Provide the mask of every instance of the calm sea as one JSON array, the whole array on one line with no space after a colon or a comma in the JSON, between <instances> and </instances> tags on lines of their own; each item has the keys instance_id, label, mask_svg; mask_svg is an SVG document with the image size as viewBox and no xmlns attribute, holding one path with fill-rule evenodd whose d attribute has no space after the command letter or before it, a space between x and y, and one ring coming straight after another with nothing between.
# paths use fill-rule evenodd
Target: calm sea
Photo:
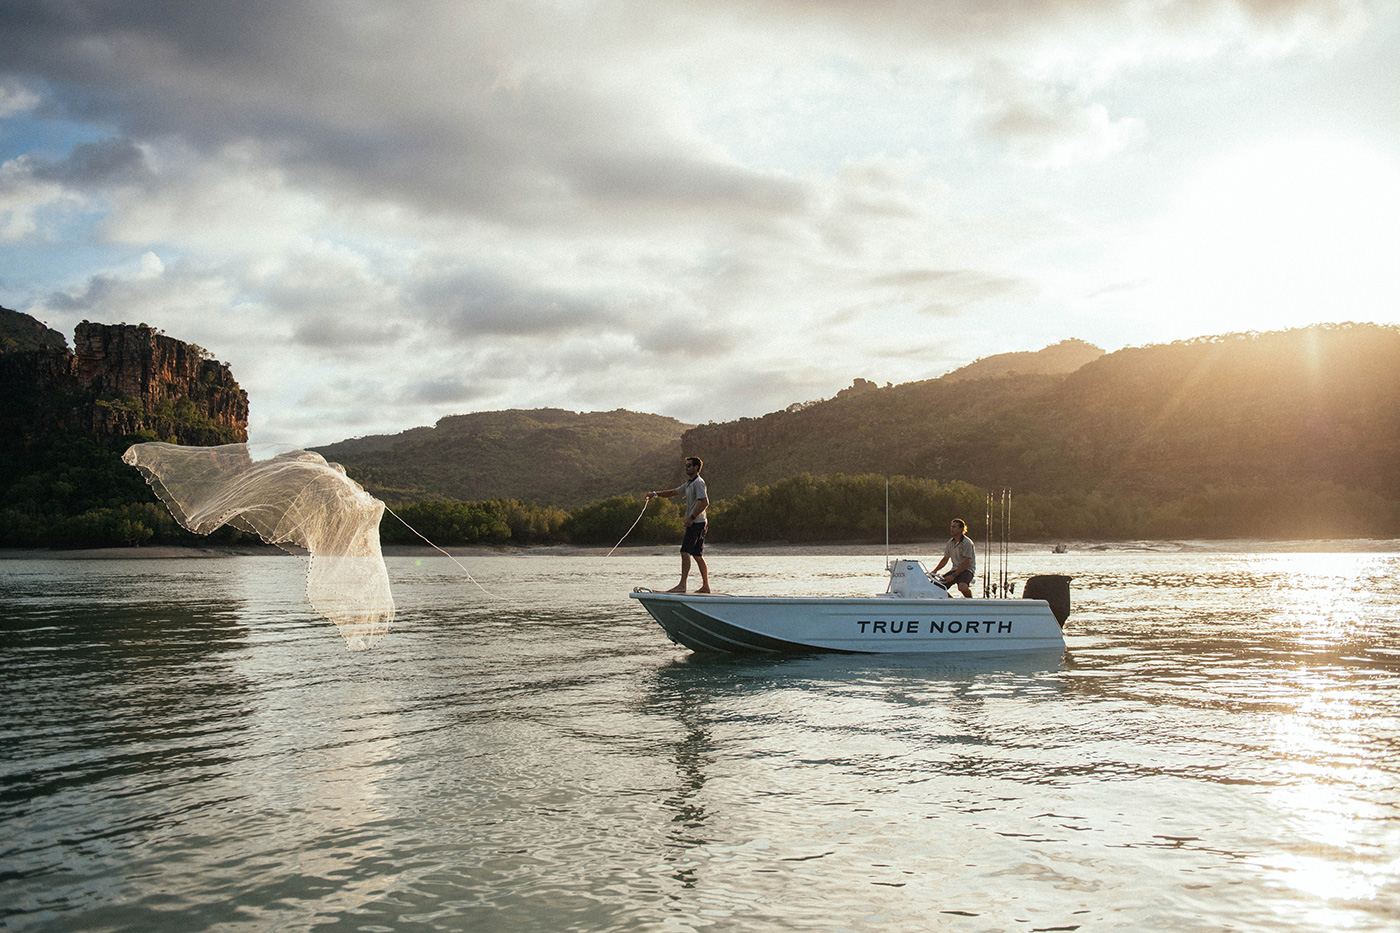
<instances>
[{"instance_id":1,"label":"calm sea","mask_svg":"<svg viewBox=\"0 0 1400 933\"><path fill-rule=\"evenodd\" d=\"M545 551L461 557L486 593L442 556L389 558L399 616L392 631L369 652L354 653L304 603L304 564L294 558L0 561L0 928L12 931L299 930L429 931L1396 930L1400 920L1400 547L1391 542L1332 549L1180 546L1116 550L1019 548L1008 558L1012 576L1057 571L1075 576L1067 652L1020 659L831 656L772 660L705 660L675 646L626 594L633 585L671 586L679 564L672 548L572 554ZM716 588L735 593L871 593L883 590L883 552L786 553L712 550Z\"/></svg>"}]
</instances>

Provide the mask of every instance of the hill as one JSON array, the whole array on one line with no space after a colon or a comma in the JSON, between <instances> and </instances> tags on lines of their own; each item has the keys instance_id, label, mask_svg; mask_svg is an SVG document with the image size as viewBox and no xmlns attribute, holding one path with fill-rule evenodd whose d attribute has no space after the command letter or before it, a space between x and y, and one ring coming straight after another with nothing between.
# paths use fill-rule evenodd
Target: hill
<instances>
[{"instance_id":1,"label":"hill","mask_svg":"<svg viewBox=\"0 0 1400 933\"><path fill-rule=\"evenodd\" d=\"M1209 527L1216 504L1254 497L1254 511L1315 515L1318 500L1332 494L1359 523L1390 521L1400 488L1400 328L1346 323L1264 334L1235 334L1106 353L1068 374L939 379L885 387L758 418L692 428L682 439L685 450L702 456L716 493L774 483L792 474L870 473L965 481L987 488L1156 508L1175 501ZM1185 518L1174 534L1190 532ZM1289 534L1307 534L1307 527L1292 527Z\"/></svg>"},{"instance_id":2,"label":"hill","mask_svg":"<svg viewBox=\"0 0 1400 933\"><path fill-rule=\"evenodd\" d=\"M1232 334L1106 353L1075 340L1031 354L1001 354L936 379L881 387L862 378L833 398L729 423L689 426L670 418L633 412L499 411L454 416L400 434L351 439L320 450L390 502L424 509L422 519L463 540L617 540L637 513L633 493L677 476L682 452L705 457L720 535L735 540L847 540L877 531L882 477L899 477L895 524L912 537L943 523L949 510L970 512L989 490L1009 488L1018 494L1018 531L1026 537L1310 537L1400 534L1400 327L1345 323L1269 333ZM243 439L248 400L224 364L147 326L79 324L71 351L36 320L0 314L7 340L0 358L0 544L66 546L174 540L174 523L115 453L130 441L160 437L197 445ZM522 500L479 507L425 505L435 500Z\"/></svg>"},{"instance_id":3,"label":"hill","mask_svg":"<svg viewBox=\"0 0 1400 933\"><path fill-rule=\"evenodd\" d=\"M0 354L7 353L32 351L50 348L62 350L67 349L67 342L63 334L46 326L31 316L0 306Z\"/></svg>"},{"instance_id":4,"label":"hill","mask_svg":"<svg viewBox=\"0 0 1400 933\"><path fill-rule=\"evenodd\" d=\"M1048 398L1042 438L1065 459L1055 486L1150 493L1156 499L1186 495L1205 486L1252 486L1325 482L1395 498L1400 492L1400 328L1366 324L1322 325L1283 332L1231 335L1121 351L1106 356L1066 378Z\"/></svg>"},{"instance_id":5,"label":"hill","mask_svg":"<svg viewBox=\"0 0 1400 933\"><path fill-rule=\"evenodd\" d=\"M1101 537L1374 534L1400 531L1400 328L1344 323L1269 333L1232 334L1105 353L1080 341L1067 341L1036 353L993 356L937 379L882 387L863 379L831 399L800 404L756 418L690 427L665 417L627 412L505 411L456 416L398 435L358 439L320 449L373 491L390 500L517 498L569 509L675 477L681 451L703 457L718 507L801 475L891 476L1014 491L1025 506L1023 532Z\"/></svg>"},{"instance_id":6,"label":"hill","mask_svg":"<svg viewBox=\"0 0 1400 933\"><path fill-rule=\"evenodd\" d=\"M679 440L688 426L671 418L625 411L578 413L556 409L491 411L446 417L432 427L420 427L398 434L352 439L317 449L330 460L340 463L371 492L390 501L417 501L436 497L468 501L507 497L569 508L613 494L652 487L659 479L672 475L681 456Z\"/></svg>"},{"instance_id":7,"label":"hill","mask_svg":"<svg viewBox=\"0 0 1400 933\"><path fill-rule=\"evenodd\" d=\"M1082 340L1068 339L1038 351L1022 351L999 354L977 360L970 364L948 373L941 378L949 381L988 378L1012 375L1051 374L1066 374L1074 371L1104 355L1104 350Z\"/></svg>"},{"instance_id":8,"label":"hill","mask_svg":"<svg viewBox=\"0 0 1400 933\"><path fill-rule=\"evenodd\" d=\"M419 427L397 434L355 438L316 449L328 459L340 463L372 493L390 501L408 502L438 499L473 501L497 498L513 498L571 509L603 497L651 487L669 478L680 478L681 437L690 426L669 418L625 411L578 413L555 409L471 413L443 418L434 427ZM1065 373L1103 354L1103 350L1079 340L1068 340L1040 351L1004 354L982 360L942 378L949 380L1022 372ZM875 383L860 378L831 401L846 400L879 391ZM791 405L789 412L823 406L825 401ZM838 423L831 430L844 431Z\"/></svg>"}]
</instances>

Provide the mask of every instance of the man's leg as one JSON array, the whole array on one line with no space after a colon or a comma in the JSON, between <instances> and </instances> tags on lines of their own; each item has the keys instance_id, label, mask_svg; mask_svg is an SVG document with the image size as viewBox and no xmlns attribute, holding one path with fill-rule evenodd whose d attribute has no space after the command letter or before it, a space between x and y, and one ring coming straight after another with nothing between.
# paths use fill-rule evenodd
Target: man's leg
<instances>
[{"instance_id":1,"label":"man's leg","mask_svg":"<svg viewBox=\"0 0 1400 933\"><path fill-rule=\"evenodd\" d=\"M682 558L681 571L680 583L667 592L682 593L686 592L688 578L691 566L691 555L684 551L680 554Z\"/></svg>"},{"instance_id":2,"label":"man's leg","mask_svg":"<svg viewBox=\"0 0 1400 933\"><path fill-rule=\"evenodd\" d=\"M700 572L702 583L702 587L696 592L703 593L710 593L707 563L702 556L696 555L695 560Z\"/></svg>"}]
</instances>

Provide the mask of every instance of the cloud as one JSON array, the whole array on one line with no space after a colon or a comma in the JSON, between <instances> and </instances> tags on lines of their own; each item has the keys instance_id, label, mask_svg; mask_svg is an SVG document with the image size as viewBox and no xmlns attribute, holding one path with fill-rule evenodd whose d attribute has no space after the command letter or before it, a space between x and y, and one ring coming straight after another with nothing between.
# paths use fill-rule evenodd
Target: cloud
<instances>
[{"instance_id":1,"label":"cloud","mask_svg":"<svg viewBox=\"0 0 1400 933\"><path fill-rule=\"evenodd\" d=\"M414 403L424 403L435 406L447 403L455 405L465 405L488 394L488 389L476 382L454 375L445 375L434 379L422 381L412 385L407 395Z\"/></svg>"},{"instance_id":2,"label":"cloud","mask_svg":"<svg viewBox=\"0 0 1400 933\"><path fill-rule=\"evenodd\" d=\"M1066 0L1054 3L988 3L981 0L776 0L759 4L743 0L710 0L713 7L728 10L791 44L820 48L859 63L877 75L898 71L907 81L916 75L931 85L961 86L963 132L1003 147L1013 161L1038 169L1102 162L1132 145L1145 130L1142 118L1099 96L1122 72L1202 61L1226 55L1273 57L1296 54L1331 55L1343 41L1355 37L1368 19L1369 0L1196 0L1147 4L1129 0Z\"/></svg>"},{"instance_id":3,"label":"cloud","mask_svg":"<svg viewBox=\"0 0 1400 933\"><path fill-rule=\"evenodd\" d=\"M61 184L38 182L33 175L33 160L26 156L0 164L0 243L15 243L43 236L52 228L52 220L58 215L81 208L84 202L82 198L66 191Z\"/></svg>"},{"instance_id":4,"label":"cloud","mask_svg":"<svg viewBox=\"0 0 1400 933\"><path fill-rule=\"evenodd\" d=\"M40 95L31 89L23 82L14 78L0 79L0 119L10 118L31 110L37 106L41 100Z\"/></svg>"},{"instance_id":5,"label":"cloud","mask_svg":"<svg viewBox=\"0 0 1400 933\"><path fill-rule=\"evenodd\" d=\"M0 243L55 237L58 228L79 213L99 211L106 195L121 187L141 186L151 182L143 151L128 139L114 139L78 144L63 159L51 160L25 154L4 163L0 168Z\"/></svg>"},{"instance_id":6,"label":"cloud","mask_svg":"<svg viewBox=\"0 0 1400 933\"><path fill-rule=\"evenodd\" d=\"M871 277L870 285L893 289L907 296L919 295L938 300L924 307L931 309L943 309L941 313L964 310L969 306L982 301L1010 296L1030 290L1030 284L1018 278L971 269L906 269Z\"/></svg>"},{"instance_id":7,"label":"cloud","mask_svg":"<svg viewBox=\"0 0 1400 933\"><path fill-rule=\"evenodd\" d=\"M329 237L359 239L381 235L366 218L372 211L355 199L334 200L296 186L283 169L249 147L231 147L214 154L198 153L176 140L166 139L143 146L147 176L143 185L107 189L102 196L109 208L96 232L108 243L142 245L154 242L172 242L212 259L222 260L305 251Z\"/></svg>"},{"instance_id":8,"label":"cloud","mask_svg":"<svg viewBox=\"0 0 1400 933\"><path fill-rule=\"evenodd\" d=\"M303 347L327 349L334 348L349 349L369 354L382 354L387 348L399 343L406 333L406 327L399 322L382 320L356 321L337 314L318 314L304 318L297 323L293 333L295 343Z\"/></svg>"},{"instance_id":9,"label":"cloud","mask_svg":"<svg viewBox=\"0 0 1400 933\"><path fill-rule=\"evenodd\" d=\"M1113 235L1112 225L1074 198L1154 140L1137 81L1218 56L1275 56L1326 47L1366 10L1346 0L1074 0L1017 4L962 0L742 0L420 3L380 8L354 0L259 0L231 5L148 0L20 0L0 6L0 132L20 126L0 175L0 241L62 248L33 305L73 319L147 320L228 360L254 398L254 425L299 444L339 439L294 433L399 429L468 406L636 407L699 422L832 394L856 376L899 381L1017 346L991 346L1013 315L1033 315L1035 332L1064 326L1052 301L1060 270ZM20 137L44 125L58 129L46 147ZM1089 274L1074 279L1076 298L1095 290Z\"/></svg>"},{"instance_id":10,"label":"cloud","mask_svg":"<svg viewBox=\"0 0 1400 933\"><path fill-rule=\"evenodd\" d=\"M1080 100L1076 94L1057 91L1043 85L1031 87L1016 82L1005 83L983 95L970 122L975 133L1004 144L1012 157L1028 165L1044 168L1060 168L1074 164L1100 162L1121 151L1142 132L1142 121L1134 118L1111 119L1105 106Z\"/></svg>"},{"instance_id":11,"label":"cloud","mask_svg":"<svg viewBox=\"0 0 1400 933\"><path fill-rule=\"evenodd\" d=\"M674 319L660 326L654 326L635 334L635 347L649 356L695 362L720 359L729 355L745 344L745 334L737 327L711 321L699 316L676 315Z\"/></svg>"},{"instance_id":12,"label":"cloud","mask_svg":"<svg viewBox=\"0 0 1400 933\"><path fill-rule=\"evenodd\" d=\"M432 325L457 337L512 336L554 336L577 331L610 329L620 325L623 318L616 307L604 297L517 283L498 273L484 270L442 272L420 280L413 294L413 305L422 309Z\"/></svg>"},{"instance_id":13,"label":"cloud","mask_svg":"<svg viewBox=\"0 0 1400 933\"><path fill-rule=\"evenodd\" d=\"M196 269L187 264L168 266L154 254L143 255L134 269L105 271L91 276L80 287L51 293L37 305L37 309L74 324L83 317L100 322L180 322L176 324L162 324L163 329L187 329L193 318L205 316L213 320L227 320L238 291L228 279ZM256 331L245 334L250 339L256 339ZM203 343L198 337L181 338Z\"/></svg>"},{"instance_id":14,"label":"cloud","mask_svg":"<svg viewBox=\"0 0 1400 933\"><path fill-rule=\"evenodd\" d=\"M1143 48L1190 48L1222 37L1327 35L1355 17L1357 4L1341 0L1223 0L1147 5L1121 0L1073 0L1052 4L989 4L976 0L898 0L771 2L721 0L663 7L627 0L552 7L498 3L422 3L387 14L368 11L360 3L299 0L222 4L33 0L0 10L0 30L9 36L2 88L43 86L68 116L116 128L120 140L69 155L75 185L85 172L141 168L136 146L182 147L205 161L228 163L237 158L323 200L391 204L424 214L479 218L516 227L568 224L655 225L692 220L724 225L805 216L814 208L812 188L800 178L738 162L699 129L707 108L721 104L698 88L695 73L728 88L726 73L767 74L833 59L854 62L853 82L904 68L908 80L968 80L975 89L965 126L1028 164L1055 166L1105 159L1129 143L1140 124L1091 96L1104 71L1141 56ZM1064 77L1099 72L1088 85Z\"/></svg>"},{"instance_id":15,"label":"cloud","mask_svg":"<svg viewBox=\"0 0 1400 933\"><path fill-rule=\"evenodd\" d=\"M966 49L971 42L986 48L1054 41L1092 29L1111 36L1147 30L1173 32L1230 30L1239 34L1270 35L1289 32L1318 40L1346 27L1370 5L1364 0L1182 0L1144 5L1133 0L1065 0L1053 3L989 3L984 0L815 0L709 0L703 5L729 11L749 21L764 21L791 32L827 26L889 44L934 45L942 49Z\"/></svg>"},{"instance_id":16,"label":"cloud","mask_svg":"<svg viewBox=\"0 0 1400 933\"><path fill-rule=\"evenodd\" d=\"M38 181L49 182L75 188L100 188L116 184L134 184L149 181L151 173L142 150L129 139L114 138L92 143L83 143L74 147L64 159L54 161L31 160L30 173Z\"/></svg>"},{"instance_id":17,"label":"cloud","mask_svg":"<svg viewBox=\"0 0 1400 933\"><path fill-rule=\"evenodd\" d=\"M793 179L739 165L676 120L650 80L629 87L605 67L606 50L571 50L565 32L579 17L552 17L526 6L425 4L387 16L365 15L359 5L292 3L198 10L186 4L31 4L0 18L17 52L6 67L44 79L73 116L115 122L127 136L148 141L172 137L207 158L221 159L232 148L253 153L255 161L278 166L308 191L409 205L424 213L452 212L523 225L607 213L617 222L663 215L783 214L803 209L804 187Z\"/></svg>"}]
</instances>

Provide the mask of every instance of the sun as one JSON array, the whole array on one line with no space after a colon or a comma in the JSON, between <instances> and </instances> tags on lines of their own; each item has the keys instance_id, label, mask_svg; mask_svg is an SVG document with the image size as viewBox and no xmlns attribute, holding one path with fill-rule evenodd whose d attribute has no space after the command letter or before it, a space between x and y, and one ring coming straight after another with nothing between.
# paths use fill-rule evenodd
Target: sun
<instances>
[{"instance_id":1,"label":"sun","mask_svg":"<svg viewBox=\"0 0 1400 933\"><path fill-rule=\"evenodd\" d=\"M1175 206L1150 238L1142 256L1148 312L1171 324L1173 338L1249 330L1273 330L1327 321L1400 321L1400 210L1400 167L1357 142L1332 137L1272 141L1236 151L1202 168L1185 185Z\"/></svg>"}]
</instances>

